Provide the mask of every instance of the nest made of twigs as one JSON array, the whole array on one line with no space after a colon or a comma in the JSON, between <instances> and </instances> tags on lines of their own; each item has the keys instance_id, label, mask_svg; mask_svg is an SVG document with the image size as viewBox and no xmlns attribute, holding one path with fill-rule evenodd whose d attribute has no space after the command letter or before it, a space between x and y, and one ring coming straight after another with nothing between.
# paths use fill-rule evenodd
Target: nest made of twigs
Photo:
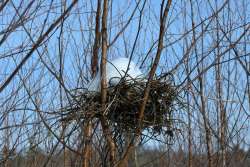
<instances>
[{"instance_id":1,"label":"nest made of twigs","mask_svg":"<svg viewBox=\"0 0 250 167\"><path fill-rule=\"evenodd\" d=\"M138 127L138 123L140 108L141 107L144 95L144 91L147 85L145 80L140 80L138 81L134 80L133 82L129 81L122 81L117 85L113 87L109 87L107 90L107 96L106 107L105 111L101 110L101 96L100 92L90 92L86 91L77 96L78 100L69 107L67 109L66 119L70 120L79 119L83 120L97 118L101 115L105 115L111 125L116 129L120 131L133 131ZM160 133L163 127L171 128L172 120L172 114L173 104L177 96L175 88L171 83L166 82L162 82L158 79L151 81L151 83L149 95L144 112L144 115L142 121L142 127L139 128L145 129L149 127Z\"/></svg>"},{"instance_id":2,"label":"nest made of twigs","mask_svg":"<svg viewBox=\"0 0 250 167\"><path fill-rule=\"evenodd\" d=\"M139 114L143 99L144 94L144 90L146 87L146 82L137 82L135 83L123 83L113 89L108 92L109 102L113 103L110 108L108 114L108 118L113 122L120 127L124 129L133 129L137 128L138 124ZM142 127L143 129L152 125L155 129L159 129L163 126L167 126L167 122L170 121L171 117L172 105L176 95L173 87L169 84L159 82L159 80L155 80L151 82L151 87L144 112L144 115L142 121Z\"/></svg>"}]
</instances>

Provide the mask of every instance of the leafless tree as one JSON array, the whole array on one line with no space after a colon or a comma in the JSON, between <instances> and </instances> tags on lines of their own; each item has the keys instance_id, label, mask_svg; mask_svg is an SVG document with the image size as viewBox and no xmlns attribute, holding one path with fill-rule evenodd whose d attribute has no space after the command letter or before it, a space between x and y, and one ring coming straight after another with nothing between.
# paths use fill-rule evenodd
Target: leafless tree
<instances>
[{"instance_id":1,"label":"leafless tree","mask_svg":"<svg viewBox=\"0 0 250 167\"><path fill-rule=\"evenodd\" d=\"M247 0L223 0L219 1L213 0L208 1L196 0L182 1L160 0L134 0L126 1L104 0L84 0L19 1L3 0L0 4L0 127L0 166L82 166L86 167L97 166L187 166L191 167L200 166L247 166L250 162L250 145L249 141L250 121L250 16L250 7ZM106 113L110 106L106 68L108 61L118 57L126 57L135 62L143 72L147 81L139 107L137 125L134 134L128 130L124 136L114 130L114 125ZM171 125L172 135L168 131L150 137L148 130L143 129L143 120L155 77L162 77L171 75L178 98L172 105L173 112ZM91 114L84 112L86 108L80 95L86 92L86 87L99 71L101 75L101 89L99 102L101 107L100 113L93 107L94 103L86 104L92 110Z\"/></svg>"}]
</instances>

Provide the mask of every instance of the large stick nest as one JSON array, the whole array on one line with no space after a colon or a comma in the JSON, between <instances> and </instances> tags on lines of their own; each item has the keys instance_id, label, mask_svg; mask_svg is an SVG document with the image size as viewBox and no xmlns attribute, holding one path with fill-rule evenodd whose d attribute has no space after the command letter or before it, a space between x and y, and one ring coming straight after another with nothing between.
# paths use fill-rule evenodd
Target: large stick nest
<instances>
[{"instance_id":1,"label":"large stick nest","mask_svg":"<svg viewBox=\"0 0 250 167\"><path fill-rule=\"evenodd\" d=\"M107 98L106 107L105 111L101 110L101 96L100 92L90 92L86 91L77 95L71 103L71 105L66 108L67 113L64 120L74 120L76 119L89 120L101 117L99 115L105 115L113 129L115 129L121 132L130 131L134 132L136 128L138 128L139 111L141 106L144 95L144 91L146 87L147 83L144 79L130 81L126 80L121 80L119 84L113 87L107 88ZM144 116L142 122L142 130L150 127L152 129L156 132L160 133L164 129L170 131L171 126L172 122L172 116L173 104L177 96L175 88L171 82L161 82L159 78L155 80L151 81L151 85L149 95L144 112Z\"/></svg>"}]
</instances>

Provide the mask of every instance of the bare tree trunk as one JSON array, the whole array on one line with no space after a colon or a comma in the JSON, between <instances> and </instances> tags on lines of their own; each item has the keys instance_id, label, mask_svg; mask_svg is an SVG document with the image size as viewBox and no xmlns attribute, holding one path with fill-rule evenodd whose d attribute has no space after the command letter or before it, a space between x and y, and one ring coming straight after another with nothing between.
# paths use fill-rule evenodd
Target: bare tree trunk
<instances>
[{"instance_id":1,"label":"bare tree trunk","mask_svg":"<svg viewBox=\"0 0 250 167\"><path fill-rule=\"evenodd\" d=\"M64 34L63 30L64 26L64 19L62 19L60 28L59 43L58 51L59 55L59 77L62 83L63 83L63 73L64 59L63 61L64 53L64 43L63 39L64 37L63 33ZM62 140L64 144L63 147L63 153L64 167L70 166L69 165L70 161L68 155L67 150L65 146L65 132L64 132L66 128L66 122L64 121L62 121ZM59 84L59 91L60 89L59 95L60 103L60 107L63 108L63 89L61 84ZM61 13L64 13L66 9L66 2L62 0L61 3Z\"/></svg>"},{"instance_id":2,"label":"bare tree trunk","mask_svg":"<svg viewBox=\"0 0 250 167\"><path fill-rule=\"evenodd\" d=\"M221 163L222 167L225 167L226 165L225 145L225 140L226 140L225 136L226 126L226 112L224 108L224 105L222 100L223 96L222 91L222 80L221 73L220 56L219 58L220 52L220 44L219 29L220 31L219 24L219 17L217 13L216 18L216 55L218 56L217 61L217 65L215 66L216 78L216 88L217 106L217 112L220 116L219 115L220 120L219 129L220 133L219 137L220 145L221 155L219 154L221 161ZM217 1L216 3L216 10L218 10L217 7L218 9Z\"/></svg>"},{"instance_id":3,"label":"bare tree trunk","mask_svg":"<svg viewBox=\"0 0 250 167\"><path fill-rule=\"evenodd\" d=\"M109 1L108 0L104 0L103 5L102 25L101 36L102 34L102 48L101 67L101 98L102 114L100 120L102 126L103 132L107 142L109 148L110 162L110 166L113 166L115 163L116 151L115 142L113 141L112 134L109 128L108 121L105 114L106 105L107 89L106 71L107 53L107 25L108 9L108 5Z\"/></svg>"},{"instance_id":4,"label":"bare tree trunk","mask_svg":"<svg viewBox=\"0 0 250 167\"><path fill-rule=\"evenodd\" d=\"M208 167L212 167L213 166L212 163L213 165L212 156L212 152L211 133L209 128L206 122L207 121L208 121L207 117L205 115L203 116L204 124L206 139L207 151Z\"/></svg>"},{"instance_id":5,"label":"bare tree trunk","mask_svg":"<svg viewBox=\"0 0 250 167\"><path fill-rule=\"evenodd\" d=\"M188 113L188 167L192 167L193 166L192 159L192 133L191 118L191 113L190 104L191 106L190 100L189 93L187 93L188 109L187 107ZM192 91L190 89L190 88L188 88L188 92ZM190 67L187 64L187 69ZM189 81L191 79L188 79L188 83ZM189 70L188 69L187 72L188 73ZM190 85L190 83L187 84Z\"/></svg>"},{"instance_id":6,"label":"bare tree trunk","mask_svg":"<svg viewBox=\"0 0 250 167\"><path fill-rule=\"evenodd\" d=\"M200 91L201 107L201 111L203 119L205 131L206 141L207 151L208 167L212 167L213 166L212 155L212 148L211 133L209 125L209 120L206 115L206 102L204 96L205 98L204 89L204 84L203 76L199 67L197 69L198 71L200 87ZM202 40L202 49L203 47L203 38ZM203 53L203 48L202 50L202 55ZM197 53L196 55L198 56Z\"/></svg>"},{"instance_id":7,"label":"bare tree trunk","mask_svg":"<svg viewBox=\"0 0 250 167\"><path fill-rule=\"evenodd\" d=\"M95 39L93 49L93 53L91 61L91 68L92 78L94 78L95 77L98 70L98 54L100 46L100 23L101 5L101 0L98 0L97 6L96 17L95 35ZM88 120L85 126L84 130L85 138L86 138L85 141L83 153L83 167L88 167L90 166L91 156L91 149L92 151L91 144L92 125L92 124L91 120Z\"/></svg>"},{"instance_id":8,"label":"bare tree trunk","mask_svg":"<svg viewBox=\"0 0 250 167\"><path fill-rule=\"evenodd\" d=\"M9 158L10 150L10 140L9 135L10 133L8 128L5 131L5 138L4 136L5 140L3 150L3 157L4 167L10 167L10 162ZM9 114L7 114L5 119L4 122L4 123L7 128L9 125Z\"/></svg>"},{"instance_id":9,"label":"bare tree trunk","mask_svg":"<svg viewBox=\"0 0 250 167\"><path fill-rule=\"evenodd\" d=\"M83 153L83 167L88 167L90 166L91 158L91 139L92 129L92 125L90 120L89 119L85 126L84 131L84 133L85 137L84 135L85 141L84 139L85 143Z\"/></svg>"},{"instance_id":10,"label":"bare tree trunk","mask_svg":"<svg viewBox=\"0 0 250 167\"><path fill-rule=\"evenodd\" d=\"M222 166L225 167L226 165L225 145L225 141L226 121L226 112L224 108L224 105L222 99L222 88L221 84L222 80L221 75L220 58L219 57L217 62L216 69L216 81L217 105L217 112L219 113L220 117L220 128L219 126L220 133L219 138L220 144L221 156L220 154ZM216 50L218 50L217 55L219 55L219 48Z\"/></svg>"},{"instance_id":11,"label":"bare tree trunk","mask_svg":"<svg viewBox=\"0 0 250 167\"><path fill-rule=\"evenodd\" d=\"M139 167L138 157L137 150L135 147L134 152L134 156L133 154L135 165L135 167Z\"/></svg>"},{"instance_id":12,"label":"bare tree trunk","mask_svg":"<svg viewBox=\"0 0 250 167\"><path fill-rule=\"evenodd\" d=\"M201 104L200 105L200 111L202 115L204 125L205 133L205 138L207 150L206 149L207 153L208 167L212 167L213 166L212 155L212 148L211 131L209 125L209 120L207 115L206 106L206 102L204 90L204 76L201 72L203 69L203 67L200 67L198 64L199 60L198 58L197 47L195 47L195 51L197 64L198 67L197 68L199 84L199 91ZM194 29L193 30L193 40L197 41L196 40ZM202 40L202 55L204 54L203 49L203 37ZM203 66L202 60L201 62L202 66ZM202 27L202 32L203 30L203 25ZM195 24L193 23L192 23L193 25ZM202 33L203 35L203 32Z\"/></svg>"},{"instance_id":13,"label":"bare tree trunk","mask_svg":"<svg viewBox=\"0 0 250 167\"><path fill-rule=\"evenodd\" d=\"M201 76L199 79L200 84L199 82L200 88L200 96L201 104L200 109L202 116L204 125L205 133L205 140L206 146L207 150L206 148L207 153L208 167L212 167L213 166L212 155L212 148L211 133L209 125L209 120L206 114L206 102L204 98L204 91L203 80Z\"/></svg>"},{"instance_id":14,"label":"bare tree trunk","mask_svg":"<svg viewBox=\"0 0 250 167\"><path fill-rule=\"evenodd\" d=\"M190 70L188 58L187 57L186 66L186 73L188 78L187 81L188 88L187 89L187 95L188 109L187 107L188 113L188 167L192 167L193 166L192 157L192 135L191 118L191 110L190 105L191 107L191 101L190 103L191 98L189 96L189 92L191 92L191 88L190 87L191 85L189 73L190 73ZM192 25L193 34L193 38L195 41L195 35L194 24L195 26L193 19L193 4L192 0L190 0L191 8ZM185 12L185 22L184 24L185 28L185 32L186 30L186 11ZM185 45L188 46L186 37L185 40ZM186 10L186 7L185 9Z\"/></svg>"},{"instance_id":15,"label":"bare tree trunk","mask_svg":"<svg viewBox=\"0 0 250 167\"><path fill-rule=\"evenodd\" d=\"M98 70L98 54L100 46L100 38L101 40L100 31L100 23L101 7L101 2L103 1L99 0L98 0L97 7L95 22L96 26L95 24L95 39L93 49L93 53L91 61L91 67L92 77L96 77L95 76Z\"/></svg>"},{"instance_id":16,"label":"bare tree trunk","mask_svg":"<svg viewBox=\"0 0 250 167\"><path fill-rule=\"evenodd\" d=\"M195 45L194 48L194 52L196 57L197 65L198 76L199 84L199 91L201 104L200 105L200 111L202 115L204 126L205 132L205 136L207 151L208 167L212 167L212 147L211 134L208 124L209 126L209 120L206 114L206 103L204 91L204 78L203 80L204 74L203 76L201 72L203 69L203 67L200 67L199 62L198 52L197 45L198 45L196 37L195 26L194 18L193 5L192 1L190 1L191 6L191 10L192 28L193 37L192 42L193 40ZM202 56L203 54L203 39L202 37L202 48L201 46ZM191 163L189 159L189 164L191 164L192 166L192 161ZM202 61L204 60L201 60L201 63L202 64L203 64ZM202 31L202 36L203 37L203 33ZM190 144L191 141L189 141ZM191 150L191 148L188 149ZM187 132L190 133L192 132ZM188 139L191 140L190 138ZM203 26L201 27L203 28ZM201 30L203 31L203 29ZM188 119L190 119L189 117ZM189 147L191 147L190 145ZM190 118L190 115L189 116Z\"/></svg>"}]
</instances>

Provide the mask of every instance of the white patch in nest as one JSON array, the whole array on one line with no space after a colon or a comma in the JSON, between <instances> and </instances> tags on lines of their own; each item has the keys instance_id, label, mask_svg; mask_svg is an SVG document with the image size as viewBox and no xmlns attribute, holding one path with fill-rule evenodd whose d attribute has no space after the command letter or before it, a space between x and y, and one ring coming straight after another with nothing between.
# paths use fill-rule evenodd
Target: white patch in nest
<instances>
[{"instance_id":1,"label":"white patch in nest","mask_svg":"<svg viewBox=\"0 0 250 167\"><path fill-rule=\"evenodd\" d=\"M129 58L122 57L124 58L118 58L111 61L107 61L106 71L107 75L106 77L107 81L108 87L112 86L116 86L120 81L121 78L124 77L125 73L127 70L128 68L128 71L125 79L129 82L132 82L134 78L135 79L141 79L145 77L143 75L139 68L135 65L135 63L131 61L130 64L129 63ZM94 79L89 83L87 87L88 91L91 91L100 92L100 84L101 80L100 73L100 69L99 71Z\"/></svg>"}]
</instances>

